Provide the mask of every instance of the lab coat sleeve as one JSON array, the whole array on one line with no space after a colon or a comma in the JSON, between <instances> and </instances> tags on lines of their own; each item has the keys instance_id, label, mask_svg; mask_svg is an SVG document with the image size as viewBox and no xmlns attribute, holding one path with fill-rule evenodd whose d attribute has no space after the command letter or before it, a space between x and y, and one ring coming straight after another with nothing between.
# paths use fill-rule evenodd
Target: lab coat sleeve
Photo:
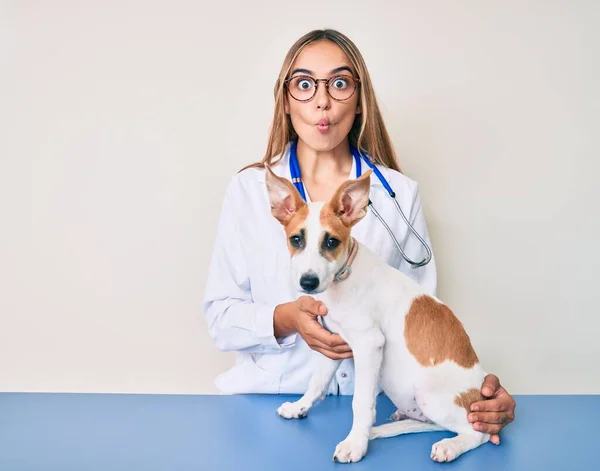
<instances>
[{"instance_id":1,"label":"lab coat sleeve","mask_svg":"<svg viewBox=\"0 0 600 471\"><path fill-rule=\"evenodd\" d=\"M246 259L239 232L240 204L244 197L239 183L234 176L225 193L209 268L203 303L203 310L210 336L221 351L276 352L293 345L296 334L277 340L274 335L273 316L276 305L254 302L246 267Z\"/></svg>"},{"instance_id":2,"label":"lab coat sleeve","mask_svg":"<svg viewBox=\"0 0 600 471\"><path fill-rule=\"evenodd\" d=\"M437 276L435 260L424 213L418 187L415 188L410 214L408 218L411 224L417 232L429 246L432 251L432 256L431 260L427 265L418 268L414 268L406 261L402 257L400 264L397 268L402 271L417 282L429 294L435 296L437 288ZM406 242L403 248L406 255L415 262L421 261L427 254L425 249L417 237L408 229Z\"/></svg>"}]
</instances>

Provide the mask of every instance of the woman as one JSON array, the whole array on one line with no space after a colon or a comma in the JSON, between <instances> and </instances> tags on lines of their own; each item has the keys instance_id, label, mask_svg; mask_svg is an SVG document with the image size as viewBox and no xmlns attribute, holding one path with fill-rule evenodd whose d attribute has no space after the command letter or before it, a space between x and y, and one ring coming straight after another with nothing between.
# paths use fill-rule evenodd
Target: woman
<instances>
[{"instance_id":1,"label":"woman","mask_svg":"<svg viewBox=\"0 0 600 471\"><path fill-rule=\"evenodd\" d=\"M353 367L351 350L339 336L328 333L318 321L318 316L325 316L328 308L309 296L298 296L289 280L289 254L284 232L271 213L264 177L264 164L268 163L276 174L291 179L290 160L297 162L307 201L327 201L343 181L356 177L357 166L350 149L350 145L362 150L377 166L389 182L404 213L419 234L429 243L426 224L416 183L401 173L377 103L369 75L361 54L348 38L336 31L320 30L310 32L298 40L287 54L275 87L275 110L267 150L262 162L249 166L232 178L225 195L203 305L211 337L221 350L237 352L236 366L218 377L216 383L223 393L304 393L309 379L314 351L343 361L329 389L328 394L353 394ZM416 280L432 295L436 289L436 273L434 257L426 266L414 268L405 262L382 223L370 212L353 230L353 235L391 265ZM489 375L482 386L482 393L487 399L473 404L479 410L469 418L476 430L492 433L492 443L499 443L498 434L502 427L514 419L515 400L501 387L497 376ZM409 231L378 179L371 177L371 201L394 232L408 257L416 261L423 259L422 244Z\"/></svg>"}]
</instances>

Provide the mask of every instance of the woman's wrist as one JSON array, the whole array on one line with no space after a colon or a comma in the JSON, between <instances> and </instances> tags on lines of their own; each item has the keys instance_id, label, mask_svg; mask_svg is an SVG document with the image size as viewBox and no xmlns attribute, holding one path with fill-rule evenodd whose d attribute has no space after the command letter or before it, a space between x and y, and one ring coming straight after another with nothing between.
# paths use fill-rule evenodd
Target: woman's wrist
<instances>
[{"instance_id":1,"label":"woman's wrist","mask_svg":"<svg viewBox=\"0 0 600 471\"><path fill-rule=\"evenodd\" d=\"M295 324L294 307L294 303L292 302L277 305L274 311L274 335L276 338L280 338L296 332L297 328Z\"/></svg>"}]
</instances>

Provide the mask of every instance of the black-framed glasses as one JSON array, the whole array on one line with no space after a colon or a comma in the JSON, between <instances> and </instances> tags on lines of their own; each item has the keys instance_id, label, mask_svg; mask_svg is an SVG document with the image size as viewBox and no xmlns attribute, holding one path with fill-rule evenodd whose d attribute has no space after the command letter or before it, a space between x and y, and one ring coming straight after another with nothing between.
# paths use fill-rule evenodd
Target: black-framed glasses
<instances>
[{"instance_id":1,"label":"black-framed glasses","mask_svg":"<svg viewBox=\"0 0 600 471\"><path fill-rule=\"evenodd\" d=\"M347 75L337 75L328 79L316 79L307 75L298 75L285 80L285 84L290 94L295 100L303 102L309 101L315 96L319 82L324 82L327 92L331 98L337 101L345 101L352 97L359 85L360 79Z\"/></svg>"}]
</instances>

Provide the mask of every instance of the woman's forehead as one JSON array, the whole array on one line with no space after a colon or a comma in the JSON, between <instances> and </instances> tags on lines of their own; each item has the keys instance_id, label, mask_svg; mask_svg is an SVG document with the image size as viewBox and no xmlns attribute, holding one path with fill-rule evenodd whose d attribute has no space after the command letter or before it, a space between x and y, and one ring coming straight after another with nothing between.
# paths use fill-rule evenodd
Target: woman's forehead
<instances>
[{"instance_id":1,"label":"woman's forehead","mask_svg":"<svg viewBox=\"0 0 600 471\"><path fill-rule=\"evenodd\" d=\"M292 65L291 69L292 73L296 69L301 69L319 75L327 75L340 68L345 66L349 68L353 71L354 69L349 59L342 49L336 44L330 41L320 41L310 45L303 49Z\"/></svg>"}]
</instances>

